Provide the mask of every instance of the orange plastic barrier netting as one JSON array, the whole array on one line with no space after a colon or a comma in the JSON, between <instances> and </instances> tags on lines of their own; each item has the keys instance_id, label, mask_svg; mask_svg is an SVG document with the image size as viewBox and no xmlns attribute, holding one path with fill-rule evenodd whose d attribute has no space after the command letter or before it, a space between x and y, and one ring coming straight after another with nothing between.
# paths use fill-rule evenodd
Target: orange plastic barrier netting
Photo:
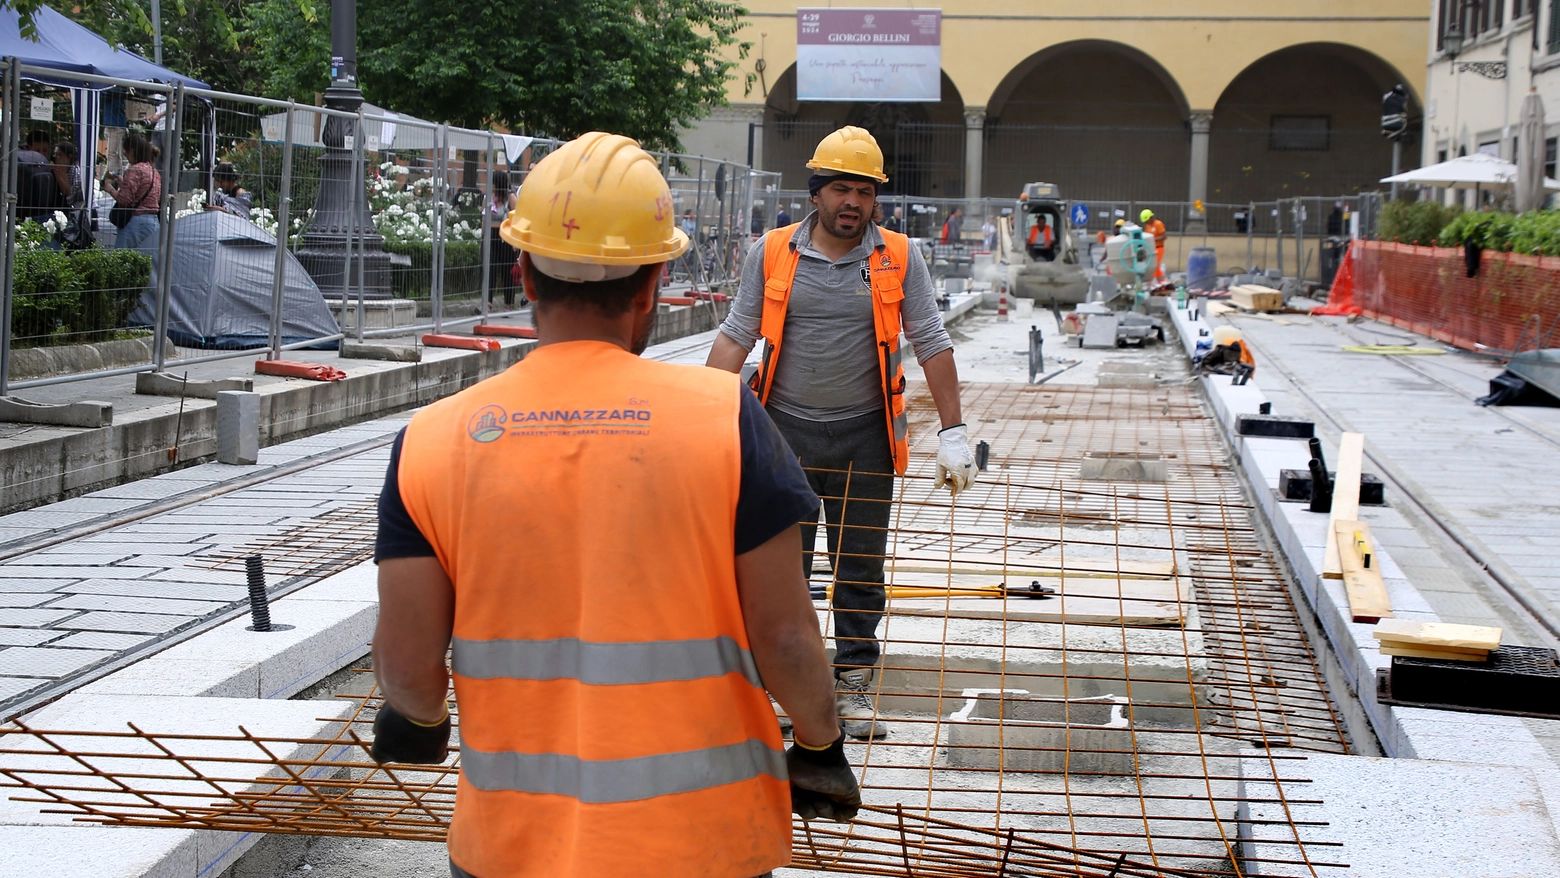
<instances>
[{"instance_id":1,"label":"orange plastic barrier netting","mask_svg":"<svg viewBox=\"0 0 1560 878\"><path fill-rule=\"evenodd\" d=\"M1535 314L1545 330L1560 319L1560 259L1484 250L1477 277L1468 278L1463 249L1418 246L1376 241L1357 241L1352 244L1346 261L1352 262L1352 301L1364 314L1472 351L1481 346L1512 351Z\"/></svg>"}]
</instances>

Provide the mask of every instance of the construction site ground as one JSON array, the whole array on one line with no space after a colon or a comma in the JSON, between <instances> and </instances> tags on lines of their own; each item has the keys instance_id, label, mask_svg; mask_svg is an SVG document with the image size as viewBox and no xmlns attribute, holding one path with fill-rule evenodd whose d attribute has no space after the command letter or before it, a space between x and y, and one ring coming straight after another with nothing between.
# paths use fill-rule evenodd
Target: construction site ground
<instances>
[{"instance_id":1,"label":"construction site ground","mask_svg":"<svg viewBox=\"0 0 1560 878\"><path fill-rule=\"evenodd\" d=\"M1540 876L1558 871L1553 818L1537 788L1560 783L1549 755L1496 760L1472 747L1458 762L1503 761L1504 769L1448 763L1407 786L1375 741L1350 730L1344 704L1355 694L1328 686L1326 644L1273 539L1244 476L1178 343L1092 351L1066 344L1049 312L1007 318L977 310L952 325L972 439L990 442L991 464L975 488L953 502L931 482L936 416L917 369L909 367L913 458L899 491L890 549L894 584L937 593L895 593L882 628L886 657L875 698L891 737L848 747L869 806L854 829L797 824L795 877L824 871L872 874L1149 876L1236 874L1394 876L1369 834L1341 819L1340 808L1364 812L1355 777L1386 798L1403 782L1405 807L1432 808L1470 786L1511 791L1510 813L1473 808L1401 832L1457 833L1463 848L1529 851L1520 863L1492 854L1465 875ZM208 464L28 511L27 541L53 510L59 526L82 526L147 501L189 502L5 560L0 566L0 698L7 716L44 694L66 697L23 719L49 735L0 737L0 769L55 792L55 804L89 802L101 821L175 827L68 830L71 816L38 814L39 804L0 803L0 839L12 830L40 833L21 861L67 875L439 875L448 872L440 825L452 809L455 765L392 776L352 755L376 703L361 659L372 620L372 504L401 413L264 449L265 482L249 469ZM1509 641L1544 646L1560 617L1526 612L1508 592L1513 582L1545 601L1560 602L1560 563L1544 553L1560 523L1553 447L1560 442L1560 410L1480 410L1471 401L1499 366L1459 354L1391 358L1342 352L1343 344L1403 341L1404 331L1314 317L1232 318L1257 350L1259 379L1278 413L1310 416L1334 448L1341 429L1364 431L1387 486L1393 521L1378 512L1378 539L1442 619L1505 625ZM214 621L242 640L243 554L263 554L274 585L296 592L274 606L305 637L333 625L348 632L278 662L204 645ZM115 871L90 849L117 838L162 840L193 831L187 870ZM236 727L245 716L270 749L224 763L220 793L189 791L190 757L171 758L182 747L244 749ZM713 335L704 332L647 351L668 362L702 363ZM1027 585L1030 578L1059 592L1046 600L970 598L960 590ZM1509 569L1506 588L1484 577L1447 530ZM1029 385L1028 331L1044 333L1044 384ZM108 780L80 781L82 763L152 790L132 797ZM1141 471L1138 477L1086 477L1085 456ZM1518 721L1553 754L1560 739L1552 721ZM111 745L134 759L50 755L52 746L91 751ZM221 741L181 739L185 727L216 735L233 725ZM286 771L289 784L233 782ZM90 704L122 707L126 716L94 717Z\"/></svg>"}]
</instances>

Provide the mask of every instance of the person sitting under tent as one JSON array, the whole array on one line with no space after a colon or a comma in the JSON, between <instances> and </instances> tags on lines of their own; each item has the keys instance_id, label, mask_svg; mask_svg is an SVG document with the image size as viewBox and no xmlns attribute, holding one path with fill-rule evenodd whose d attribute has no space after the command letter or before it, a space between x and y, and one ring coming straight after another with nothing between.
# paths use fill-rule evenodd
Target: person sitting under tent
<instances>
[{"instance_id":1,"label":"person sitting under tent","mask_svg":"<svg viewBox=\"0 0 1560 878\"><path fill-rule=\"evenodd\" d=\"M1249 377L1255 371L1255 362L1249 347L1244 343L1241 333L1236 327L1226 325L1213 329L1211 350L1194 360L1194 374L1198 376L1213 374L1235 375L1243 374Z\"/></svg>"},{"instance_id":2,"label":"person sitting under tent","mask_svg":"<svg viewBox=\"0 0 1560 878\"><path fill-rule=\"evenodd\" d=\"M240 186L236 169L232 162L218 162L213 170L213 179L214 187L206 206L206 210L221 210L252 221L253 202L251 193Z\"/></svg>"}]
</instances>

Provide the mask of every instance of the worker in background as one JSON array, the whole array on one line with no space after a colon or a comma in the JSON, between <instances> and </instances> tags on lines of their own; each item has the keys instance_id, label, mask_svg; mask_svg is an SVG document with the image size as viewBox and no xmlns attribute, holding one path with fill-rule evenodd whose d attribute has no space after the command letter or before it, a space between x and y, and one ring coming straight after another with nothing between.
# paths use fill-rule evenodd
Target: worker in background
<instances>
[{"instance_id":1,"label":"worker in background","mask_svg":"<svg viewBox=\"0 0 1560 878\"><path fill-rule=\"evenodd\" d=\"M940 243L947 244L959 243L962 234L963 214L962 208L955 207L944 222L941 230Z\"/></svg>"},{"instance_id":2,"label":"worker in background","mask_svg":"<svg viewBox=\"0 0 1560 878\"><path fill-rule=\"evenodd\" d=\"M790 862L791 813L849 821L859 803L859 788L844 755L826 653L797 557L801 551L800 519L816 513L817 502L793 454L748 389L730 374L641 359L657 312L658 282L665 264L689 247L656 160L627 138L593 131L551 152L527 176L501 233L521 254L524 292L535 304L538 347L507 371L421 410L395 441L381 499L378 541L380 613L372 643L381 695L371 752L381 762L436 763L444 761L450 732L445 655L450 647L460 717L461 778L447 845L454 877L673 875L751 878ZM793 719L796 743L786 752L765 685Z\"/></svg>"},{"instance_id":3,"label":"worker in background","mask_svg":"<svg viewBox=\"0 0 1560 878\"><path fill-rule=\"evenodd\" d=\"M1235 326L1223 325L1213 329L1211 348L1199 357L1194 358L1194 375L1217 374L1234 375L1240 373L1250 376L1255 370L1255 362L1248 345L1244 343L1241 332Z\"/></svg>"},{"instance_id":4,"label":"worker in background","mask_svg":"<svg viewBox=\"0 0 1560 878\"><path fill-rule=\"evenodd\" d=\"M1146 208L1140 212L1140 220L1142 224L1144 233L1153 237L1156 256L1154 276L1156 280L1162 280L1166 277L1164 269L1164 254L1167 237L1167 231L1164 223L1156 218L1152 210Z\"/></svg>"},{"instance_id":5,"label":"worker in background","mask_svg":"<svg viewBox=\"0 0 1560 878\"><path fill-rule=\"evenodd\" d=\"M908 459L905 383L898 337L903 329L923 370L941 422L936 480L957 495L974 481L976 470L960 408L958 376L949 335L943 326L926 261L910 251L909 238L871 223L879 184L887 182L880 148L867 130L847 126L823 138L807 167L815 170L808 184L815 211L797 225L770 231L747 255L734 305L715 339L707 365L736 373L759 338L766 344L753 388L807 471L811 487L822 497L835 582L833 594L837 707L847 734L865 739L887 735L886 725L876 722L871 682L882 651L876 634L885 604L884 561L895 475L904 475ZM814 517L803 526L801 569L810 576Z\"/></svg>"},{"instance_id":6,"label":"worker in background","mask_svg":"<svg viewBox=\"0 0 1560 878\"><path fill-rule=\"evenodd\" d=\"M792 223L792 219L785 206L782 205L779 209L777 215L777 228L787 226Z\"/></svg>"},{"instance_id":7,"label":"worker in background","mask_svg":"<svg viewBox=\"0 0 1560 878\"><path fill-rule=\"evenodd\" d=\"M1028 238L1027 245L1031 255L1039 258L1054 259L1055 238L1051 221L1051 217L1047 214L1034 214Z\"/></svg>"}]
</instances>

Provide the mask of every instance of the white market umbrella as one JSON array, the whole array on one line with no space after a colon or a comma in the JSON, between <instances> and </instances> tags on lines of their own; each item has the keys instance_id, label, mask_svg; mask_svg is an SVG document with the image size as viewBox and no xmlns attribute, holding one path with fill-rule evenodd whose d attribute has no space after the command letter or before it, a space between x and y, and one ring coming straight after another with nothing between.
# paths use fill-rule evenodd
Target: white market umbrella
<instances>
[{"instance_id":1,"label":"white market umbrella","mask_svg":"<svg viewBox=\"0 0 1560 878\"><path fill-rule=\"evenodd\" d=\"M1486 154L1476 153L1380 179L1382 183L1400 183L1458 189L1511 188L1515 186L1517 178L1517 165ZM1543 189L1549 192L1560 192L1560 182L1550 178L1543 178Z\"/></svg>"},{"instance_id":2,"label":"white market umbrella","mask_svg":"<svg viewBox=\"0 0 1560 878\"><path fill-rule=\"evenodd\" d=\"M1515 205L1516 212L1521 213L1541 208L1546 200L1542 185L1544 178L1544 140L1545 128L1543 103L1535 89L1525 97L1522 105L1519 124Z\"/></svg>"}]
</instances>

